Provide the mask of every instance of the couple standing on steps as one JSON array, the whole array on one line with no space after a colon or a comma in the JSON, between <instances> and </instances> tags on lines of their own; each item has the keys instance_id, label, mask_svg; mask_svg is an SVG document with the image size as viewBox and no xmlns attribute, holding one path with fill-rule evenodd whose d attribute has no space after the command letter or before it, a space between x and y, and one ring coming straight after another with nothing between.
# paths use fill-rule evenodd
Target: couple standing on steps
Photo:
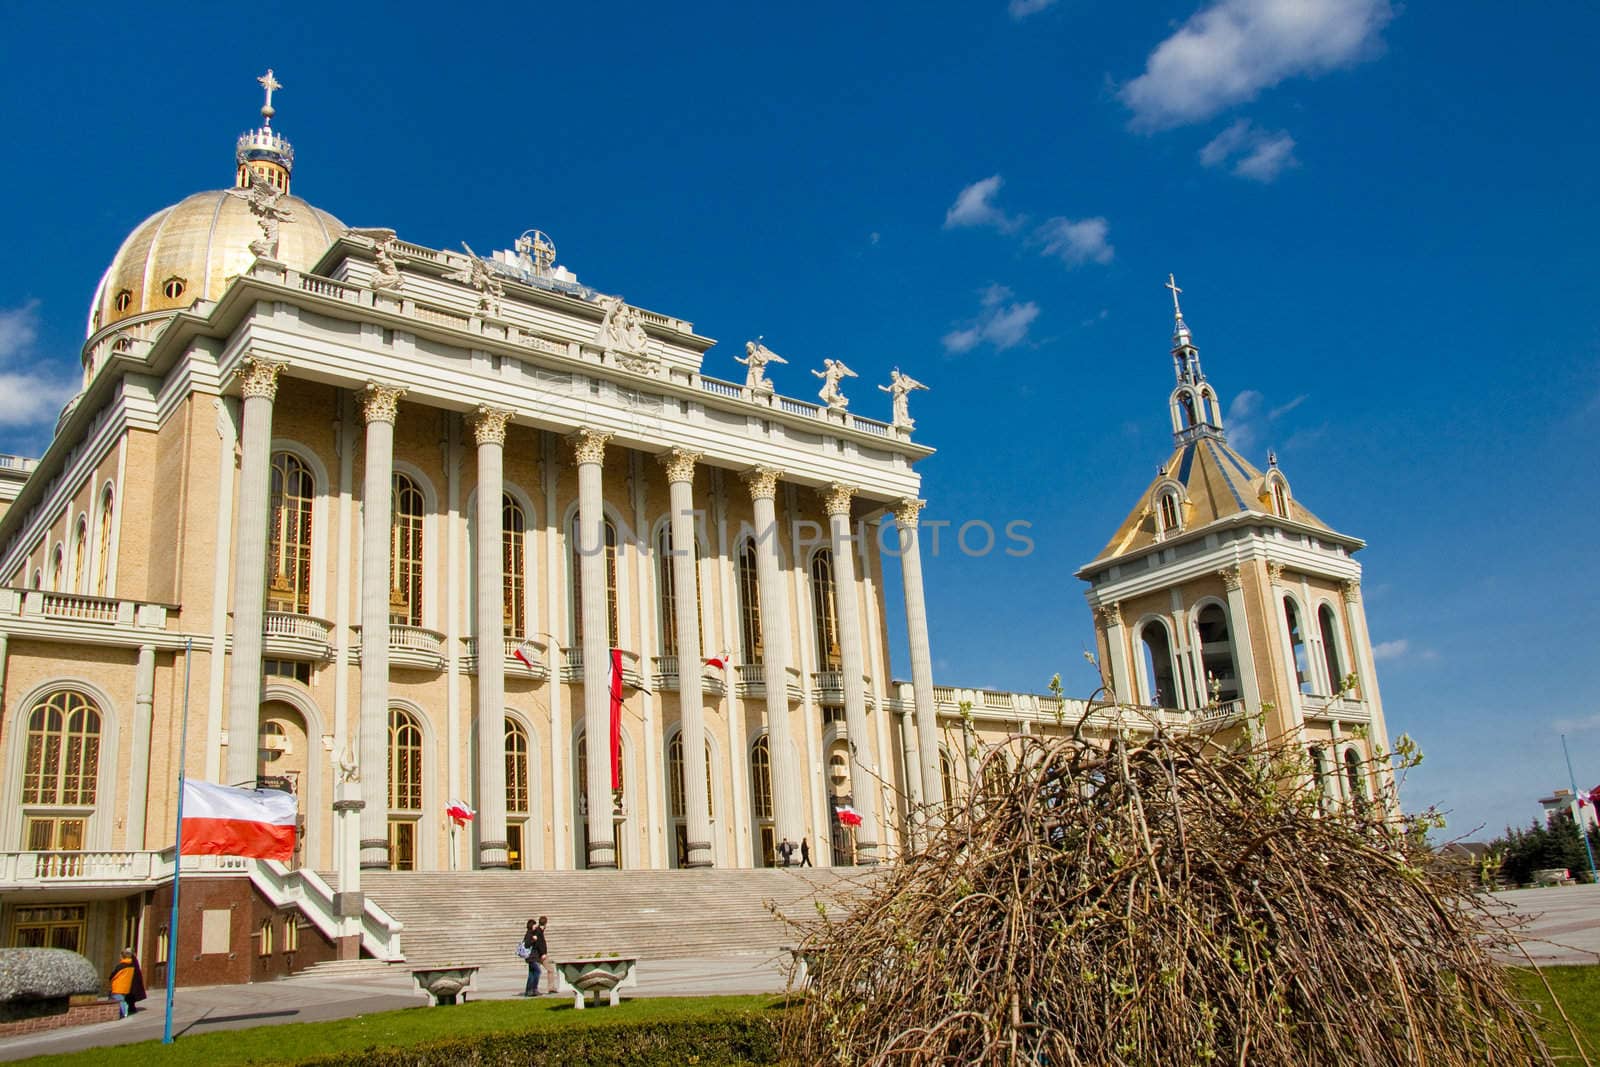
<instances>
[{"instance_id":1,"label":"couple standing on steps","mask_svg":"<svg viewBox=\"0 0 1600 1067\"><path fill-rule=\"evenodd\" d=\"M536 920L528 919L524 937L518 948L518 955L524 959L528 968L528 977L522 996L538 996L541 992L540 988L541 966L547 966L548 949L545 931L547 916L541 916ZM555 975L551 971L551 993L555 992Z\"/></svg>"}]
</instances>

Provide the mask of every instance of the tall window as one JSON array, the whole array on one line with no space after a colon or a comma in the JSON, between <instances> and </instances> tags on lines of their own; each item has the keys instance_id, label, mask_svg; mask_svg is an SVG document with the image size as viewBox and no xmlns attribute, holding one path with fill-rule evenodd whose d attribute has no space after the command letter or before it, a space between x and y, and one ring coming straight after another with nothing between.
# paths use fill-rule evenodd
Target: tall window
<instances>
[{"instance_id":1,"label":"tall window","mask_svg":"<svg viewBox=\"0 0 1600 1067\"><path fill-rule=\"evenodd\" d=\"M608 518L603 520L604 537L604 559L607 589L608 647L616 647L618 642L617 557L617 531L613 522ZM579 533L579 518L575 515L572 523L570 540L572 547L570 558L572 596L573 644L580 644L583 635L582 602L582 549L593 551L595 546L581 544Z\"/></svg>"},{"instance_id":2,"label":"tall window","mask_svg":"<svg viewBox=\"0 0 1600 1067\"><path fill-rule=\"evenodd\" d=\"M86 555L88 547L88 522L86 516L80 515L75 527L72 541L69 589L74 592L83 592L86 566Z\"/></svg>"},{"instance_id":3,"label":"tall window","mask_svg":"<svg viewBox=\"0 0 1600 1067\"><path fill-rule=\"evenodd\" d=\"M310 470L299 458L288 452L279 452L272 456L270 482L267 610L308 615L310 608L311 544L314 483Z\"/></svg>"},{"instance_id":4,"label":"tall window","mask_svg":"<svg viewBox=\"0 0 1600 1067\"><path fill-rule=\"evenodd\" d=\"M1330 695L1339 693L1343 687L1342 682L1344 673L1338 644L1337 629L1333 611L1330 605L1324 603L1319 608L1318 612L1320 635L1322 640L1324 661L1330 686Z\"/></svg>"},{"instance_id":5,"label":"tall window","mask_svg":"<svg viewBox=\"0 0 1600 1067\"><path fill-rule=\"evenodd\" d=\"M839 642L839 627L832 553L827 549L820 549L813 556L811 566L811 586L815 636L819 670L840 670L842 663L842 655Z\"/></svg>"},{"instance_id":6,"label":"tall window","mask_svg":"<svg viewBox=\"0 0 1600 1067\"><path fill-rule=\"evenodd\" d=\"M1312 690L1309 668L1299 610L1293 599L1286 596L1283 601L1286 622L1288 629L1292 657L1296 672L1296 683L1302 693L1309 694Z\"/></svg>"},{"instance_id":7,"label":"tall window","mask_svg":"<svg viewBox=\"0 0 1600 1067\"><path fill-rule=\"evenodd\" d=\"M389 755L388 759L390 868L397 870L411 870L416 868L417 846L417 828L423 802L423 733L417 720L409 712L391 708L389 714Z\"/></svg>"},{"instance_id":8,"label":"tall window","mask_svg":"<svg viewBox=\"0 0 1600 1067\"><path fill-rule=\"evenodd\" d=\"M1290 518L1290 509L1287 488L1281 478L1276 477L1272 479L1271 486L1274 513L1281 517Z\"/></svg>"},{"instance_id":9,"label":"tall window","mask_svg":"<svg viewBox=\"0 0 1600 1067\"><path fill-rule=\"evenodd\" d=\"M1218 704L1239 699L1240 691L1238 673L1227 615L1219 604L1210 604L1200 610L1196 620L1204 676L1202 680L1204 699L1209 702L1214 696Z\"/></svg>"},{"instance_id":10,"label":"tall window","mask_svg":"<svg viewBox=\"0 0 1600 1067\"><path fill-rule=\"evenodd\" d=\"M64 591L64 552L62 547L59 543L54 550L51 559L49 588L53 591Z\"/></svg>"},{"instance_id":11,"label":"tall window","mask_svg":"<svg viewBox=\"0 0 1600 1067\"><path fill-rule=\"evenodd\" d=\"M762 662L763 652L758 582L757 555L754 539L746 537L738 548L736 564L741 626L741 658L744 663L755 664Z\"/></svg>"},{"instance_id":12,"label":"tall window","mask_svg":"<svg viewBox=\"0 0 1600 1067\"><path fill-rule=\"evenodd\" d=\"M508 716L505 723L505 760L506 812L524 814L529 811L529 739L525 728L516 720Z\"/></svg>"},{"instance_id":13,"label":"tall window","mask_svg":"<svg viewBox=\"0 0 1600 1067\"><path fill-rule=\"evenodd\" d=\"M577 742L576 762L578 770L578 793L581 803L587 803L588 768L586 735L580 735ZM625 764L619 758L617 780L621 789L625 790Z\"/></svg>"},{"instance_id":14,"label":"tall window","mask_svg":"<svg viewBox=\"0 0 1600 1067\"><path fill-rule=\"evenodd\" d=\"M1311 746L1310 753L1318 810L1325 810L1327 797L1327 780L1328 768L1325 750L1320 746Z\"/></svg>"},{"instance_id":15,"label":"tall window","mask_svg":"<svg viewBox=\"0 0 1600 1067\"><path fill-rule=\"evenodd\" d=\"M502 567L504 578L503 606L504 620L504 631L507 636L522 636L525 628L525 559L526 527L525 514L519 503L509 494L502 494Z\"/></svg>"},{"instance_id":16,"label":"tall window","mask_svg":"<svg viewBox=\"0 0 1600 1067\"><path fill-rule=\"evenodd\" d=\"M1170 639L1166 626L1162 622L1151 620L1141 629L1140 634L1143 656L1145 698L1151 705L1166 708L1177 707Z\"/></svg>"},{"instance_id":17,"label":"tall window","mask_svg":"<svg viewBox=\"0 0 1600 1067\"><path fill-rule=\"evenodd\" d=\"M1165 533L1178 531L1180 527L1178 499L1177 494L1171 491L1162 493L1159 499L1161 531Z\"/></svg>"},{"instance_id":18,"label":"tall window","mask_svg":"<svg viewBox=\"0 0 1600 1067\"><path fill-rule=\"evenodd\" d=\"M1363 807L1367 799L1364 776L1360 758L1354 748L1350 747L1345 749L1344 758L1346 779L1351 803L1358 808Z\"/></svg>"},{"instance_id":19,"label":"tall window","mask_svg":"<svg viewBox=\"0 0 1600 1067\"><path fill-rule=\"evenodd\" d=\"M676 587L671 525L667 523L661 527L656 540L657 584L659 595L661 655L674 656L678 654L676 623ZM697 619L704 649L703 602L696 596ZM695 572L698 577L700 558L698 539L694 545L695 559Z\"/></svg>"},{"instance_id":20,"label":"tall window","mask_svg":"<svg viewBox=\"0 0 1600 1067\"><path fill-rule=\"evenodd\" d=\"M773 803L770 748L768 738L764 735L753 745L751 753L751 781L754 805L754 814L757 819L773 819Z\"/></svg>"},{"instance_id":21,"label":"tall window","mask_svg":"<svg viewBox=\"0 0 1600 1067\"><path fill-rule=\"evenodd\" d=\"M98 521L95 585L95 595L105 596L108 592L111 549L114 495L112 489L108 484L102 493Z\"/></svg>"},{"instance_id":22,"label":"tall window","mask_svg":"<svg viewBox=\"0 0 1600 1067\"><path fill-rule=\"evenodd\" d=\"M669 796L669 817L675 819L685 818L687 809L686 796L684 749L682 732L678 731L669 744L667 756ZM714 816L712 801L713 791L711 769L711 750L709 740L706 744L706 792L708 817Z\"/></svg>"},{"instance_id":23,"label":"tall window","mask_svg":"<svg viewBox=\"0 0 1600 1067\"><path fill-rule=\"evenodd\" d=\"M87 696L75 690L60 690L45 697L30 713L22 789L22 804L54 808L91 808L96 801L102 719L99 710ZM26 818L26 847L32 851L77 850L84 848L88 812L28 812Z\"/></svg>"},{"instance_id":24,"label":"tall window","mask_svg":"<svg viewBox=\"0 0 1600 1067\"><path fill-rule=\"evenodd\" d=\"M948 752L942 746L939 750L939 769L941 784L944 796L944 806L948 809L953 807L955 800L955 780L953 763Z\"/></svg>"},{"instance_id":25,"label":"tall window","mask_svg":"<svg viewBox=\"0 0 1600 1067\"><path fill-rule=\"evenodd\" d=\"M404 474L395 473L392 484L392 528L390 622L420 626L422 620L423 530L424 498L416 483Z\"/></svg>"}]
</instances>

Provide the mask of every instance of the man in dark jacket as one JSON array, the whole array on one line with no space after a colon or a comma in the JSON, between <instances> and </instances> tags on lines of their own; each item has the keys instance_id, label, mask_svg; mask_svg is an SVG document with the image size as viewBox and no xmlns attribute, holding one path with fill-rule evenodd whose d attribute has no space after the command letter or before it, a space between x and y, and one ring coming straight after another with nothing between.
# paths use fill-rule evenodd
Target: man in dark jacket
<instances>
[{"instance_id":1,"label":"man in dark jacket","mask_svg":"<svg viewBox=\"0 0 1600 1067\"><path fill-rule=\"evenodd\" d=\"M539 961L548 970L550 977L550 991L553 995L556 991L556 975L554 969L548 963L548 948L545 931L548 920L546 916L540 915L536 929L534 950ZM535 984L537 994L537 980Z\"/></svg>"}]
</instances>

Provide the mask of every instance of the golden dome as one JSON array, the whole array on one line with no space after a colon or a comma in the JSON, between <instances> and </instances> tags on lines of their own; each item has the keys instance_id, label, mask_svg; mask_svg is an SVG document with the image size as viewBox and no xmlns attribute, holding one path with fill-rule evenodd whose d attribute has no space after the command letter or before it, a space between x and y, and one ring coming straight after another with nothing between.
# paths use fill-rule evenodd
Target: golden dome
<instances>
[{"instance_id":1,"label":"golden dome","mask_svg":"<svg viewBox=\"0 0 1600 1067\"><path fill-rule=\"evenodd\" d=\"M262 237L262 231L246 201L223 190L196 193L146 219L123 243L101 281L90 310L88 333L92 334L120 320L147 312L185 309L198 299L217 299L231 278L246 272L255 258L248 245ZM278 260L294 270L309 270L346 227L336 218L295 196L285 195L280 203L294 218L280 223Z\"/></svg>"}]
</instances>

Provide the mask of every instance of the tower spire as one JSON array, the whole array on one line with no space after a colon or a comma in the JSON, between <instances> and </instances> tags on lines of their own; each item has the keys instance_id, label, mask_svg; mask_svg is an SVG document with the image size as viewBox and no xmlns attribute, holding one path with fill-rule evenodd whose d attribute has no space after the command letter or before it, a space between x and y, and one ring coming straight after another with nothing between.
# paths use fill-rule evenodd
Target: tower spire
<instances>
[{"instance_id":1,"label":"tower spire","mask_svg":"<svg viewBox=\"0 0 1600 1067\"><path fill-rule=\"evenodd\" d=\"M275 113L273 94L284 86L276 79L274 69L268 68L265 74L255 79L265 92L265 101L260 110L263 125L240 136L236 146L236 188L250 188L254 175L285 193L289 193L294 157L292 145L270 126Z\"/></svg>"},{"instance_id":2,"label":"tower spire","mask_svg":"<svg viewBox=\"0 0 1600 1067\"><path fill-rule=\"evenodd\" d=\"M1170 273L1165 287L1172 293L1175 323L1171 353L1177 383L1171 398L1171 407L1174 435L1179 444L1186 444L1197 435L1210 434L1221 436L1222 418L1220 406L1214 389L1207 383L1191 333L1184 319L1179 300L1182 289L1177 285L1174 275Z\"/></svg>"}]
</instances>

